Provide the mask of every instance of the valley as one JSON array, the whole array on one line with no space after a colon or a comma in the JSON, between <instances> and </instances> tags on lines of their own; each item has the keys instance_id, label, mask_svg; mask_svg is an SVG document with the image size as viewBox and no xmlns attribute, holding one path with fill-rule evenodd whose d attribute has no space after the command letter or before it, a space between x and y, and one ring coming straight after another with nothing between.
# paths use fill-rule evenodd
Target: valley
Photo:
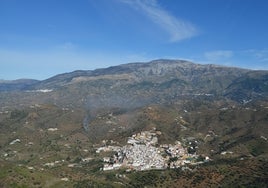
<instances>
[{"instance_id":1,"label":"valley","mask_svg":"<svg viewBox=\"0 0 268 188\"><path fill-rule=\"evenodd\" d=\"M33 81L14 86L1 85L0 100L0 187L187 187L229 187L235 184L241 187L265 187L268 182L267 166L268 142L268 71L257 71L212 65L202 65L180 60L156 60L148 63L133 63L92 71L77 71L60 75L41 81Z\"/></svg>"}]
</instances>

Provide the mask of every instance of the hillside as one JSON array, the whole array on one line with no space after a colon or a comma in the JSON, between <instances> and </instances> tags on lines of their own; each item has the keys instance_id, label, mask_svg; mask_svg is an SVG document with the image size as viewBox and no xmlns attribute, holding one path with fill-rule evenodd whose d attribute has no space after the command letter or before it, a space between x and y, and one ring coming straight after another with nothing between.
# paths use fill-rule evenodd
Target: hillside
<instances>
[{"instance_id":1,"label":"hillside","mask_svg":"<svg viewBox=\"0 0 268 188\"><path fill-rule=\"evenodd\" d=\"M157 60L146 63L133 63L89 71L76 71L55 76L46 80L14 83L19 84L13 87L14 82L0 82L1 89L0 96L0 168L0 187L92 187L153 187L162 186L176 187L184 185L186 187L229 187L235 184L239 186L265 187L268 181L266 172L268 151L268 131L267 127L268 117L268 71L256 71L213 65L202 65L180 60ZM124 167L115 170L103 171L104 164L103 160L113 156L117 156L123 151L112 150L108 148L131 148L128 144L129 138L135 138L148 132L157 136L154 147L143 143L140 148L155 151L157 147L167 165L160 169L144 171L132 171L119 162L114 163L108 162L109 168L114 164ZM172 146L175 142L180 144L185 156L170 157L164 148ZM185 163L180 167L172 169L170 164L177 162ZM101 149L108 151L96 152Z\"/></svg>"}]
</instances>

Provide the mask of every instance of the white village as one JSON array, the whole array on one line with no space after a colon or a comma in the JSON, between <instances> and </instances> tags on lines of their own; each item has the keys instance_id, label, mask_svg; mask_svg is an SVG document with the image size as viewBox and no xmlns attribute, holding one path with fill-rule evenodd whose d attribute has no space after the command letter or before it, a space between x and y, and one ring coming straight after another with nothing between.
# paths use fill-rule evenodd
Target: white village
<instances>
[{"instance_id":1,"label":"white village","mask_svg":"<svg viewBox=\"0 0 268 188\"><path fill-rule=\"evenodd\" d=\"M129 137L126 145L122 147L108 145L110 146L99 147L96 151L97 153L104 152L108 152L112 151L116 153L109 157L104 157L103 160L104 164L103 169L105 171L110 170L114 170L122 168L126 168L128 170L135 170L140 171L154 169L178 168L188 164L193 164L191 165L200 164L210 159L206 156L204 160L198 160L200 156L194 153L190 154L180 141L177 141L173 144L166 144L158 145L158 138L161 134L161 131L152 130L148 131L144 131L140 133L132 135L132 137Z\"/></svg>"}]
</instances>

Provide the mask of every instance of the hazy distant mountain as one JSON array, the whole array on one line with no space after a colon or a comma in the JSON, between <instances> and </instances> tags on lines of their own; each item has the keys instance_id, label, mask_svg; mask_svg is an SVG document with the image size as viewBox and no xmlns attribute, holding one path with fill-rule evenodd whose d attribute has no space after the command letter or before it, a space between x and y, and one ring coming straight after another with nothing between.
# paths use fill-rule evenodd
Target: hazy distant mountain
<instances>
[{"instance_id":1,"label":"hazy distant mountain","mask_svg":"<svg viewBox=\"0 0 268 188\"><path fill-rule=\"evenodd\" d=\"M268 93L268 71L252 71L248 72L242 76L234 80L227 88L225 92L227 96L234 100L244 102L256 98L260 98L267 97Z\"/></svg>"},{"instance_id":2,"label":"hazy distant mountain","mask_svg":"<svg viewBox=\"0 0 268 188\"><path fill-rule=\"evenodd\" d=\"M193 96L199 96L204 95L216 97L226 97L241 102L255 98L266 97L268 92L267 80L268 76L268 71L255 71L244 69L214 65L203 65L181 60L156 60L146 63L132 63L91 71L76 71L69 73L61 74L42 81L28 80L15 81L0 83L0 91L37 90L50 89L54 91L49 100L58 103L66 104L72 101L78 105L84 105L85 101L92 101L107 104L114 100L113 106L118 106L117 102L131 104L136 105L140 103L171 102L178 97Z\"/></svg>"},{"instance_id":3,"label":"hazy distant mountain","mask_svg":"<svg viewBox=\"0 0 268 188\"><path fill-rule=\"evenodd\" d=\"M85 81L89 81L93 78L98 79L110 79L106 76L114 76L114 78L123 79L126 75L134 83L139 83L144 81L154 83L161 83L168 82L175 79L178 79L190 85L194 88L209 88L213 90L222 89L228 84L235 79L243 75L245 73L250 71L248 70L235 68L225 67L214 65L205 65L195 64L187 61L177 60L156 60L148 63L133 63L116 66L103 69L99 69L92 71L76 71L69 73L58 75L56 76L38 83L37 87L54 87L54 88L65 85ZM119 74L121 77L119 78Z\"/></svg>"},{"instance_id":4,"label":"hazy distant mountain","mask_svg":"<svg viewBox=\"0 0 268 188\"><path fill-rule=\"evenodd\" d=\"M0 80L0 91L14 91L25 90L30 86L39 82L38 80L28 79L20 79L16 80L11 80L13 81L5 80Z\"/></svg>"}]
</instances>

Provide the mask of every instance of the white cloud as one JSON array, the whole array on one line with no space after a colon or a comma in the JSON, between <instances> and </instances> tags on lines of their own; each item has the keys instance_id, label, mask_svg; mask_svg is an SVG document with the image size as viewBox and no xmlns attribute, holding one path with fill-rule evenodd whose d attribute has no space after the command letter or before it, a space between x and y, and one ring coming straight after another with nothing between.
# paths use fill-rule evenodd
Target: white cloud
<instances>
[{"instance_id":1,"label":"white cloud","mask_svg":"<svg viewBox=\"0 0 268 188\"><path fill-rule=\"evenodd\" d=\"M234 54L233 51L229 50L218 50L214 51L205 52L205 54L204 54L206 59L213 61L221 60L225 60L230 58L233 57Z\"/></svg>"},{"instance_id":2,"label":"white cloud","mask_svg":"<svg viewBox=\"0 0 268 188\"><path fill-rule=\"evenodd\" d=\"M231 50L211 50L213 51L208 51L203 53L202 55L198 57L198 56L194 58L195 60L195 62L203 64L215 64L225 66L237 66L234 60L236 55L236 52Z\"/></svg>"},{"instance_id":3,"label":"white cloud","mask_svg":"<svg viewBox=\"0 0 268 188\"><path fill-rule=\"evenodd\" d=\"M266 49L250 49L246 50L217 50L213 51L205 52L201 58L200 56L197 62L204 64L218 64L228 66L242 67L244 68L258 70L268 70L268 50Z\"/></svg>"},{"instance_id":4,"label":"white cloud","mask_svg":"<svg viewBox=\"0 0 268 188\"><path fill-rule=\"evenodd\" d=\"M254 56L256 58L260 61L267 62L268 60L268 49L259 49L261 50L257 49L249 49L251 50L247 50L243 51L244 53L250 56Z\"/></svg>"},{"instance_id":5,"label":"white cloud","mask_svg":"<svg viewBox=\"0 0 268 188\"><path fill-rule=\"evenodd\" d=\"M76 44L75 46L72 42L67 42L63 43L64 44L57 46L61 49L66 50L71 50L76 48Z\"/></svg>"},{"instance_id":6,"label":"white cloud","mask_svg":"<svg viewBox=\"0 0 268 188\"><path fill-rule=\"evenodd\" d=\"M194 25L187 21L177 18L164 9L158 4L156 0L120 0L118 1L122 2L139 9L140 10L149 18L156 24L162 28L164 30L170 35L170 41L172 42L176 42L180 41L184 39L190 38L196 35L197 35L197 30Z\"/></svg>"}]
</instances>

